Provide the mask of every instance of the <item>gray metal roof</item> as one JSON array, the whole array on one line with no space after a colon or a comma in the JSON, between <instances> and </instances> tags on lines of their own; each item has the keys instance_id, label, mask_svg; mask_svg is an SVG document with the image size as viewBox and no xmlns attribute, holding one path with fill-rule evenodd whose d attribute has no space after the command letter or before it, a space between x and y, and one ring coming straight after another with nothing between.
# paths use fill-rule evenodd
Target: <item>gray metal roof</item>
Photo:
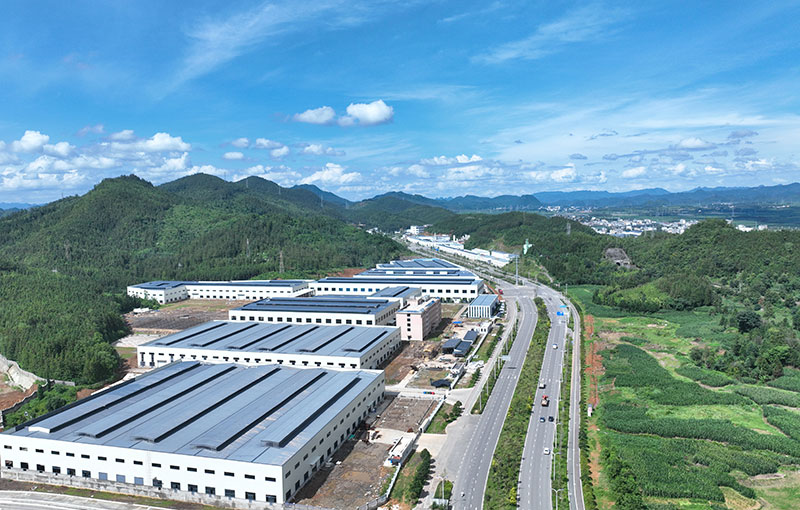
<instances>
[{"instance_id":1,"label":"gray metal roof","mask_svg":"<svg viewBox=\"0 0 800 510\"><path fill-rule=\"evenodd\" d=\"M464 340L467 341L472 342L477 339L478 335L476 331L474 330L471 330L467 331L464 337Z\"/></svg>"},{"instance_id":2,"label":"gray metal roof","mask_svg":"<svg viewBox=\"0 0 800 510\"><path fill-rule=\"evenodd\" d=\"M418 258L420 259L402 260L397 260L387 263L377 264L377 268L412 268L432 269L453 268L460 269L460 266L445 260L437 258Z\"/></svg>"},{"instance_id":3,"label":"gray metal roof","mask_svg":"<svg viewBox=\"0 0 800 510\"><path fill-rule=\"evenodd\" d=\"M493 306L497 300L498 296L494 294L482 294L477 297L471 302L470 302L469 306Z\"/></svg>"},{"instance_id":4,"label":"gray metal roof","mask_svg":"<svg viewBox=\"0 0 800 510\"><path fill-rule=\"evenodd\" d=\"M247 367L233 364L203 364L196 362L176 362L78 401L6 432L15 435L74 442L79 449L81 444L92 444L259 463L280 465L304 445L341 411L350 406L359 393L381 375L376 371L338 371L319 369L298 369L275 365Z\"/></svg>"},{"instance_id":5,"label":"gray metal roof","mask_svg":"<svg viewBox=\"0 0 800 510\"><path fill-rule=\"evenodd\" d=\"M358 278L369 277L395 277L412 278L416 277L423 278L428 278L475 277L474 273L457 268L372 268L354 276Z\"/></svg>"},{"instance_id":6,"label":"gray metal roof","mask_svg":"<svg viewBox=\"0 0 800 510\"><path fill-rule=\"evenodd\" d=\"M462 340L456 337L446 340L442 347L445 349L454 349L458 347L458 346L462 341Z\"/></svg>"},{"instance_id":7,"label":"gray metal roof","mask_svg":"<svg viewBox=\"0 0 800 510\"><path fill-rule=\"evenodd\" d=\"M160 290L189 285L221 286L222 287L228 286L267 287L297 287L307 285L308 282L303 280L246 280L242 281L154 281L133 285L132 287L140 288L150 290Z\"/></svg>"},{"instance_id":8,"label":"gray metal roof","mask_svg":"<svg viewBox=\"0 0 800 510\"><path fill-rule=\"evenodd\" d=\"M403 298L416 295L421 292L418 287L401 286L393 286L384 288L372 294L371 297Z\"/></svg>"},{"instance_id":9,"label":"gray metal roof","mask_svg":"<svg viewBox=\"0 0 800 510\"><path fill-rule=\"evenodd\" d=\"M349 357L360 357L371 347L395 331L396 327L371 326L282 324L255 322L245 322L211 321L165 337L143 344L146 347L169 347L179 349L200 349L222 351L229 351L236 354L253 353L264 355L268 353Z\"/></svg>"},{"instance_id":10,"label":"gray metal roof","mask_svg":"<svg viewBox=\"0 0 800 510\"><path fill-rule=\"evenodd\" d=\"M233 309L235 311L293 312L332 313L355 314L378 314L396 305L394 301L383 299L375 299L362 296L316 296L312 297L272 297L264 299Z\"/></svg>"}]
</instances>

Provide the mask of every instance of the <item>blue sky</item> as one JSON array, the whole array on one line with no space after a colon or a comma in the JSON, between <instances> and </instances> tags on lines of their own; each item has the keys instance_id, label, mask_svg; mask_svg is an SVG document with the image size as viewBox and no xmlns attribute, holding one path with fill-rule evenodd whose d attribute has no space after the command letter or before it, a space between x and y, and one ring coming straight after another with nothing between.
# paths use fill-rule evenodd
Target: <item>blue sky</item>
<instances>
[{"instance_id":1,"label":"blue sky","mask_svg":"<svg viewBox=\"0 0 800 510\"><path fill-rule=\"evenodd\" d=\"M342 1L296 2L5 2L0 29L0 202L42 202L86 191L105 177L134 173L157 184L202 171L234 181L255 174L285 185L312 183L353 200L395 189L432 196L519 194L548 190L603 189L618 191L658 186L675 191L702 186L767 185L800 181L800 6L795 2L589 2Z\"/></svg>"}]
</instances>

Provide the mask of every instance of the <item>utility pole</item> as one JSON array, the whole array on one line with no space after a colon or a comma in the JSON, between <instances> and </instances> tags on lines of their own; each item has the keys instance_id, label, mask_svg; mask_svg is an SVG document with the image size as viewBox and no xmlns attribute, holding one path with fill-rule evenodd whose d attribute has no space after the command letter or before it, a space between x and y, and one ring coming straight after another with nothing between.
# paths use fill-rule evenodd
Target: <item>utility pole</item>
<instances>
[{"instance_id":1,"label":"utility pole","mask_svg":"<svg viewBox=\"0 0 800 510\"><path fill-rule=\"evenodd\" d=\"M279 272L282 273L285 271L284 262L283 251L281 250L279 254Z\"/></svg>"}]
</instances>

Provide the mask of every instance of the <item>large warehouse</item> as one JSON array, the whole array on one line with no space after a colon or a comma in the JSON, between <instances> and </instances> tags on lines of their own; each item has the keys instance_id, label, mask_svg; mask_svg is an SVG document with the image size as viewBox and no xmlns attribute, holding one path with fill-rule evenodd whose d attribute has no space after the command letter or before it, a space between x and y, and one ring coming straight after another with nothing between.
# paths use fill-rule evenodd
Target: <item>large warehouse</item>
<instances>
[{"instance_id":1,"label":"large warehouse","mask_svg":"<svg viewBox=\"0 0 800 510\"><path fill-rule=\"evenodd\" d=\"M462 267L449 261L437 258L416 258L418 259L402 260L396 260L386 263L380 263L376 265L376 268L383 269L424 269L428 270L449 269L465 269Z\"/></svg>"},{"instance_id":2,"label":"large warehouse","mask_svg":"<svg viewBox=\"0 0 800 510\"><path fill-rule=\"evenodd\" d=\"M82 478L268 502L282 503L290 499L332 455L384 397L384 377L381 372L302 369L273 365L250 367L232 364L204 364L197 362L177 362L94 394L1 434L3 477L13 477L13 471L37 471L62 478L65 485Z\"/></svg>"},{"instance_id":3,"label":"large warehouse","mask_svg":"<svg viewBox=\"0 0 800 510\"><path fill-rule=\"evenodd\" d=\"M280 296L293 297L305 295L310 293L308 281L304 280L245 280L241 281L153 281L126 287L128 296L154 300L161 304L191 299L257 300L272 296Z\"/></svg>"},{"instance_id":4,"label":"large warehouse","mask_svg":"<svg viewBox=\"0 0 800 510\"><path fill-rule=\"evenodd\" d=\"M143 367L158 367L174 361L186 360L219 363L233 362L250 365L277 364L295 366L299 368L316 367L351 370L376 368L398 348L400 343L400 333L397 327L330 325L326 326L245 322L211 321L144 344L137 347L138 364Z\"/></svg>"},{"instance_id":5,"label":"large warehouse","mask_svg":"<svg viewBox=\"0 0 800 510\"><path fill-rule=\"evenodd\" d=\"M422 296L420 289L416 287L400 286L395 287L386 287L370 295L369 297L382 299L397 300L400 304L401 308L405 307L407 303Z\"/></svg>"},{"instance_id":6,"label":"large warehouse","mask_svg":"<svg viewBox=\"0 0 800 510\"><path fill-rule=\"evenodd\" d=\"M274 297L247 304L229 311L229 320L287 323L299 323L333 325L341 324L356 325L386 325L395 323L395 313L400 307L400 301L360 296L315 296L303 298L286 298Z\"/></svg>"},{"instance_id":7,"label":"large warehouse","mask_svg":"<svg viewBox=\"0 0 800 510\"><path fill-rule=\"evenodd\" d=\"M404 286L420 288L422 294L447 300L463 301L472 300L482 292L484 287L482 280L474 277L419 277L415 278L407 277L330 277L309 283L316 295L333 295L337 294L352 295L370 295L388 287Z\"/></svg>"}]
</instances>

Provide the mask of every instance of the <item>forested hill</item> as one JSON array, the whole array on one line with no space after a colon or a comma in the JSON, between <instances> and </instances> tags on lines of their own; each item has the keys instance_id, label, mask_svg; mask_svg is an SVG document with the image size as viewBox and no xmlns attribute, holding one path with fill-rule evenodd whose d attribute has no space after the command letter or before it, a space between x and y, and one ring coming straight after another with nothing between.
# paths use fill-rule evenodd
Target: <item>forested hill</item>
<instances>
[{"instance_id":1,"label":"forested hill","mask_svg":"<svg viewBox=\"0 0 800 510\"><path fill-rule=\"evenodd\" d=\"M232 279L281 276L314 277L339 268L370 265L402 255L404 248L386 236L370 234L339 219L345 209L323 201L307 189L282 189L273 183L257 178L232 184L210 176L195 176L157 187L134 176L106 179L85 195L68 198L0 218L0 352L20 362L23 367L47 377L95 382L112 376L118 358L108 342L125 332L118 312L131 303L110 296L124 292L126 285L152 279ZM281 258L285 271L280 276Z\"/></svg>"}]
</instances>

